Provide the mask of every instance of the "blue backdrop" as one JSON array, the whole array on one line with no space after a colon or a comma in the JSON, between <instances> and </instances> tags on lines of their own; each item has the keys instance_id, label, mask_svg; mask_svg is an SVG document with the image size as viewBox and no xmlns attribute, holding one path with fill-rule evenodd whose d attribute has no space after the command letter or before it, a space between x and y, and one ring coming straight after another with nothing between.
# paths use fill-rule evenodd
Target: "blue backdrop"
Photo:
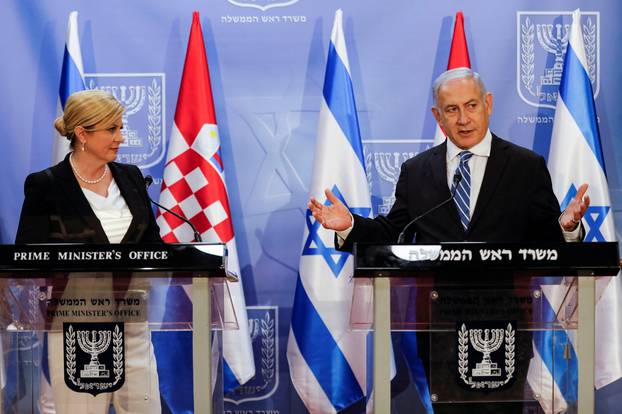
<instances>
[{"instance_id":1,"label":"blue backdrop","mask_svg":"<svg viewBox=\"0 0 622 414\"><path fill-rule=\"evenodd\" d=\"M160 182L167 139L170 134L193 9L201 13L235 229L251 320L275 320L275 360L266 362L270 372L236 394L226 408L293 412L301 406L290 384L285 354L304 220L330 28L335 9L343 8L345 31L375 212L387 209L401 162L431 145L435 129L430 88L433 79L446 68L455 12L462 9L472 66L480 73L495 98L491 129L500 136L547 155L557 90L556 62L572 9L581 7L587 49L615 218L620 224L622 155L622 141L615 131L622 130L622 107L618 102L622 87L618 66L622 55L621 2L613 0L568 1L490 0L415 2L411 0L242 0L178 1L157 0L96 2L61 0L5 0L0 3L0 112L3 116L2 149L0 153L0 243L12 243L23 198L22 185L27 173L50 166L54 133L52 125L58 109L58 89L68 13L78 10L79 33L87 85L114 87L135 112L127 117L128 144L120 159L136 163ZM603 411L615 394L614 384L599 393ZM549 36L528 36L544 24L555 25ZM145 94L143 104L131 94L131 85ZM161 136L149 136L149 126L161 125ZM157 199L157 185L150 190Z\"/></svg>"}]
</instances>

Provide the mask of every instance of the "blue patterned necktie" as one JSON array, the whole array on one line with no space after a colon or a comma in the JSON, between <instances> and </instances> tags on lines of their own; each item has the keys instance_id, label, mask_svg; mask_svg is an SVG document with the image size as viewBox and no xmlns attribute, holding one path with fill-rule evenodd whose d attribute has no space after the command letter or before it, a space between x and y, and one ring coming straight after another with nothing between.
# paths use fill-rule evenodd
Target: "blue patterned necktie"
<instances>
[{"instance_id":1,"label":"blue patterned necktie","mask_svg":"<svg viewBox=\"0 0 622 414\"><path fill-rule=\"evenodd\" d=\"M473 154L468 151L463 151L459 153L460 159L459 164L456 170L455 174L459 174L462 178L458 183L457 188L455 182L452 186L452 190L453 192L455 187L455 193L454 200L456 204L461 222L465 231L468 227L470 219L470 204L471 180L470 169L468 163Z\"/></svg>"}]
</instances>

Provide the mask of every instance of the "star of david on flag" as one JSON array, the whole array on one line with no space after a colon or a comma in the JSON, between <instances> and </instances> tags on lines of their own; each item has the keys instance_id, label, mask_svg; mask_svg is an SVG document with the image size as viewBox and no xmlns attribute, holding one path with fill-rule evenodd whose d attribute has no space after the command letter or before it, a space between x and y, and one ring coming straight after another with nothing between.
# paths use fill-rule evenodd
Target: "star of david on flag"
<instances>
[{"instance_id":1,"label":"star of david on flag","mask_svg":"<svg viewBox=\"0 0 622 414\"><path fill-rule=\"evenodd\" d=\"M603 242L607 241L601 230L602 227L605 222L611 207L607 205L602 205L598 206L591 204L587 209L583 220L586 225L587 231L583 241L590 242ZM573 182L569 188L567 193L560 205L562 211L565 209L577 193L577 189Z\"/></svg>"},{"instance_id":2,"label":"star of david on flag","mask_svg":"<svg viewBox=\"0 0 622 414\"><path fill-rule=\"evenodd\" d=\"M332 239L327 243L322 239L319 231L322 227L320 223L313 218L311 211L307 208L306 213L306 221L308 236L304 245L302 255L319 255L323 257L335 277L339 277L344 266L351 253L341 252L334 248L334 242ZM348 208L351 213L360 215L368 218L371 214L371 207L350 207L336 185L331 190L336 197ZM330 201L326 199L323 205L329 205Z\"/></svg>"}]
</instances>

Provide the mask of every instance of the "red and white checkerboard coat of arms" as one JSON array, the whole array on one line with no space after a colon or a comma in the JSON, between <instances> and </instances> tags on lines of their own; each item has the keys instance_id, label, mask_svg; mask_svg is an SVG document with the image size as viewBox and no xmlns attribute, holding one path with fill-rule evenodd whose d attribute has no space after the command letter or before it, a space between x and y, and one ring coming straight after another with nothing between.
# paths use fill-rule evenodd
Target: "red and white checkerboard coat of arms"
<instances>
[{"instance_id":1,"label":"red and white checkerboard coat of arms","mask_svg":"<svg viewBox=\"0 0 622 414\"><path fill-rule=\"evenodd\" d=\"M160 196L160 203L189 219L195 226L205 242L219 242L228 243L234 236L230 215L230 210L224 178L217 127L215 124L204 124L196 136L192 140L185 139L178 128L174 128ZM168 242L192 241L192 230L180 220L169 213L160 211L158 215L158 220L163 240Z\"/></svg>"}]
</instances>

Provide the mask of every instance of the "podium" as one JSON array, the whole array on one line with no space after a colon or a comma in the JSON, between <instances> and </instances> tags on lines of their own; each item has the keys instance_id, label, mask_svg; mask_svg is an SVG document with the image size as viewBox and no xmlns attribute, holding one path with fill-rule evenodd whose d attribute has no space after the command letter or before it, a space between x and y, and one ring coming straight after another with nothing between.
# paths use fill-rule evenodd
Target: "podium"
<instances>
[{"instance_id":1,"label":"podium","mask_svg":"<svg viewBox=\"0 0 622 414\"><path fill-rule=\"evenodd\" d=\"M505 412L504 404L525 404L543 402L554 408L566 403L553 381L562 379L570 388L574 372L578 378L578 395L572 403L580 413L594 413L594 378L595 304L608 277L616 276L620 269L617 243L510 244L475 243L442 243L433 245L396 245L356 244L355 249L355 277L350 322L352 329L374 329L374 413L390 413L391 396L390 385L391 331L416 331L429 387L431 403L442 410L481 406L496 407Z\"/></svg>"},{"instance_id":2,"label":"podium","mask_svg":"<svg viewBox=\"0 0 622 414\"><path fill-rule=\"evenodd\" d=\"M222 352L212 346L219 346L213 331L239 328L227 284L236 282L236 276L226 273L226 250L223 244L115 244L97 245L75 244L35 244L29 245L0 245L0 279L2 296L0 306L2 342L4 355L0 380L4 393L12 389L14 406L1 408L0 412L35 412L40 395L39 386L40 376L46 373L46 361L57 411L84 412L86 405L120 401L132 412L150 412L153 403L159 404L158 378L151 334L178 331L192 332L192 345L194 413L222 412L222 386L210 393L217 381ZM48 357L44 362L33 349L46 343ZM186 296L185 306L172 300L175 292Z\"/></svg>"}]
</instances>

